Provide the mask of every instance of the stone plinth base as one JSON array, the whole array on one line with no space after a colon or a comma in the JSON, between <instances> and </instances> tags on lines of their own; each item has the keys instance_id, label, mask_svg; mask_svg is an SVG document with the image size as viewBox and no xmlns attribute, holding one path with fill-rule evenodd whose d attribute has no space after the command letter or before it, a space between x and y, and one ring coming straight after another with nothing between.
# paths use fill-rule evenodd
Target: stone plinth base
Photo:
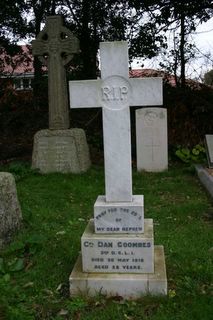
<instances>
[{"instance_id":1,"label":"stone plinth base","mask_svg":"<svg viewBox=\"0 0 213 320\"><path fill-rule=\"evenodd\" d=\"M155 246L155 253L154 257L155 265L155 272L152 274L136 274L132 273L126 274L86 273L82 272L81 255L79 257L70 276L69 280L70 284L70 296L81 295L94 296L101 293L107 296L121 296L125 299L136 299L148 294L155 295L167 295L167 282L165 261L164 252L163 246Z\"/></svg>"},{"instance_id":2,"label":"stone plinth base","mask_svg":"<svg viewBox=\"0 0 213 320\"><path fill-rule=\"evenodd\" d=\"M47 129L37 132L34 137L34 141L32 161L32 168L39 169L43 173L57 172L68 173L78 173L85 172L90 166L89 148L88 147L84 130L75 128L76 129L58 130L51 130Z\"/></svg>"},{"instance_id":3,"label":"stone plinth base","mask_svg":"<svg viewBox=\"0 0 213 320\"><path fill-rule=\"evenodd\" d=\"M153 226L153 219L145 219L144 233L138 234L117 234L113 233L109 234L94 233L94 220L91 219L86 228L81 238L82 264L83 268L83 272L91 272L98 273L96 272L117 273L154 273L154 249Z\"/></svg>"},{"instance_id":4,"label":"stone plinth base","mask_svg":"<svg viewBox=\"0 0 213 320\"><path fill-rule=\"evenodd\" d=\"M95 233L123 233L129 234L130 233L135 234L144 232L144 202L143 195L133 195L131 202L107 202L105 196L98 196L98 197L94 205L94 211Z\"/></svg>"}]
</instances>

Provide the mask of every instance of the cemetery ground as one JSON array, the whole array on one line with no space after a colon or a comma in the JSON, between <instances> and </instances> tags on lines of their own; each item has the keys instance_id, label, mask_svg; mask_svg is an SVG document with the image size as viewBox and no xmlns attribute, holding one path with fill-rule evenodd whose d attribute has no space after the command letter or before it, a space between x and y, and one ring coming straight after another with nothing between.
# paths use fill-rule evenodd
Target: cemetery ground
<instances>
[{"instance_id":1,"label":"cemetery ground","mask_svg":"<svg viewBox=\"0 0 213 320\"><path fill-rule=\"evenodd\" d=\"M13 242L2 251L0 257L0 320L57 319L85 319L159 320L175 319L182 320L210 320L212 312L211 302L212 262L212 200L201 185L194 170L187 165L171 163L168 172L158 173L139 173L133 170L133 194L143 194L145 201L145 218L154 218L155 234L155 243L164 245L168 280L168 297L142 297L136 301L127 301L119 297L106 298L100 291L94 299L86 296L69 297L68 279L77 257L80 249L80 239L88 221L93 215L93 206L98 194L104 194L104 170L102 165L93 166L87 173L79 175L69 174L53 174L43 175L31 170L29 164L19 163L12 163L1 167L1 171L10 171L15 175L18 195L22 209L23 219L22 229L15 236Z\"/></svg>"}]
</instances>

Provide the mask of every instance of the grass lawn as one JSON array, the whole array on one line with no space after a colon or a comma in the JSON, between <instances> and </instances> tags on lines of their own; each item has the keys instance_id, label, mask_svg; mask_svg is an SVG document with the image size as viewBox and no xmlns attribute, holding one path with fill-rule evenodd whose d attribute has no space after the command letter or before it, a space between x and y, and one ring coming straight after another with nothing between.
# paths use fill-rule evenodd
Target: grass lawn
<instances>
[{"instance_id":1,"label":"grass lawn","mask_svg":"<svg viewBox=\"0 0 213 320\"><path fill-rule=\"evenodd\" d=\"M141 173L133 172L133 194L143 194L145 199L145 218L154 218L155 243L163 245L165 250L169 292L167 297L153 297L147 296L135 301L125 301L118 297L108 299L100 295L92 299L80 296L70 299L69 292L68 279L80 250L80 239L88 221L93 215L93 206L97 196L104 193L104 174L103 167L93 167L86 173L81 175L63 174L41 175L28 169L27 166L15 164L10 167L10 171L15 174L17 181L17 189L23 215L23 229L14 237L14 241L0 253L0 320L56 319L113 320L145 320L149 319L156 320L209 320L212 316L212 298L210 290L210 285L212 281L212 224L206 213L212 209L212 202L199 182L194 171L182 166L170 167L169 171L164 173ZM6 171L7 167L0 170Z\"/></svg>"}]
</instances>

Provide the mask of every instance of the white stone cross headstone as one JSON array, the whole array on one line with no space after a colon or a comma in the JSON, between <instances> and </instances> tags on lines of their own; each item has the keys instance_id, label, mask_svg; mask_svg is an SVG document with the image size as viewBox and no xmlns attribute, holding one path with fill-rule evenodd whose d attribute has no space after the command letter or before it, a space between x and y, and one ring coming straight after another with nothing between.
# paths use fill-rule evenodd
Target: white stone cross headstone
<instances>
[{"instance_id":1,"label":"white stone cross headstone","mask_svg":"<svg viewBox=\"0 0 213 320\"><path fill-rule=\"evenodd\" d=\"M94 80L74 81L69 81L71 108L86 108L103 107L103 113L104 150L105 168L105 183L106 201L111 202L132 202L132 180L131 157L130 113L129 106L145 106L162 105L162 78L129 79L128 58L128 46L126 41L118 42L104 42L100 43L101 79Z\"/></svg>"}]
</instances>

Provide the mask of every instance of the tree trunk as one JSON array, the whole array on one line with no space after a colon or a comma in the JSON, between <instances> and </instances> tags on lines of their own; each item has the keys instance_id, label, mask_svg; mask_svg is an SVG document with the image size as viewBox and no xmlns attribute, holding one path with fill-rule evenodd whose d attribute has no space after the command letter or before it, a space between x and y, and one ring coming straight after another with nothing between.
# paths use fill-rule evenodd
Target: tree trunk
<instances>
[{"instance_id":1,"label":"tree trunk","mask_svg":"<svg viewBox=\"0 0 213 320\"><path fill-rule=\"evenodd\" d=\"M96 46L93 41L91 36L89 27L90 15L89 10L90 12L90 4L88 0L84 0L83 3L82 12L83 10L82 19L82 28L80 40L80 44L82 53L83 67L83 75L85 79L95 79L96 77L96 55L97 53Z\"/></svg>"},{"instance_id":2,"label":"tree trunk","mask_svg":"<svg viewBox=\"0 0 213 320\"><path fill-rule=\"evenodd\" d=\"M40 110L40 98L42 79L42 64L37 56L34 56L34 60L33 64L34 70L33 92L33 104L34 110ZM35 16L36 21L35 30L35 36L36 38L40 31L40 24L41 22L39 18Z\"/></svg>"},{"instance_id":3,"label":"tree trunk","mask_svg":"<svg viewBox=\"0 0 213 320\"><path fill-rule=\"evenodd\" d=\"M184 88L185 88L185 63L186 65L185 56L185 47L184 49L185 43L185 14L183 13L181 13L181 24L180 29L181 27L180 34L180 51L181 69L181 87Z\"/></svg>"},{"instance_id":4,"label":"tree trunk","mask_svg":"<svg viewBox=\"0 0 213 320\"><path fill-rule=\"evenodd\" d=\"M54 0L52 1L51 14L51 15L55 15L56 13L55 14L56 10L56 1Z\"/></svg>"}]
</instances>

